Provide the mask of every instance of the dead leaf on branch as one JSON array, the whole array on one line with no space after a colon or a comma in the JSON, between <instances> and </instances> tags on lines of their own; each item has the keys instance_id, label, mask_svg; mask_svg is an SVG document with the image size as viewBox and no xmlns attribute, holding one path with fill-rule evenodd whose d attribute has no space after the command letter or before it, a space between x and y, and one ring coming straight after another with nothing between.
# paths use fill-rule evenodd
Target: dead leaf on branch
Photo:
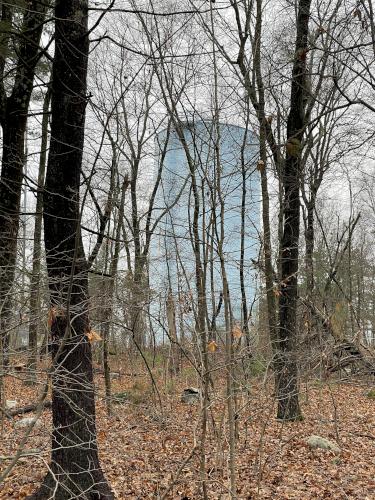
<instances>
[{"instance_id":1,"label":"dead leaf on branch","mask_svg":"<svg viewBox=\"0 0 375 500\"><path fill-rule=\"evenodd\" d=\"M207 348L209 352L213 353L214 352L217 350L218 346L215 340L211 340L208 344Z\"/></svg>"},{"instance_id":2,"label":"dead leaf on branch","mask_svg":"<svg viewBox=\"0 0 375 500\"><path fill-rule=\"evenodd\" d=\"M232 334L233 338L238 339L240 339L242 337L243 333L241 327L239 325L235 325L232 330Z\"/></svg>"},{"instance_id":3,"label":"dead leaf on branch","mask_svg":"<svg viewBox=\"0 0 375 500\"><path fill-rule=\"evenodd\" d=\"M257 164L257 169L259 172L263 172L265 168L265 164L263 160L259 160Z\"/></svg>"},{"instance_id":4,"label":"dead leaf on branch","mask_svg":"<svg viewBox=\"0 0 375 500\"><path fill-rule=\"evenodd\" d=\"M102 341L102 339L100 335L95 331L93 330L89 330L91 331L86 332L85 336L86 335L90 343Z\"/></svg>"}]
</instances>

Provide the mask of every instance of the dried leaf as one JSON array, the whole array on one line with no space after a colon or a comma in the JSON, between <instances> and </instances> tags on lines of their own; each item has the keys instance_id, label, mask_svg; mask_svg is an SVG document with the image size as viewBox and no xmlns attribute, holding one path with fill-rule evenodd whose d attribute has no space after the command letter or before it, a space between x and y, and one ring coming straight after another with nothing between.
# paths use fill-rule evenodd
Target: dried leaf
<instances>
[{"instance_id":1,"label":"dried leaf","mask_svg":"<svg viewBox=\"0 0 375 500\"><path fill-rule=\"evenodd\" d=\"M214 352L217 350L218 346L215 340L211 340L208 344L207 348L209 352L213 353Z\"/></svg>"},{"instance_id":2,"label":"dried leaf","mask_svg":"<svg viewBox=\"0 0 375 500\"><path fill-rule=\"evenodd\" d=\"M261 172L263 172L265 168L265 164L263 160L259 160L257 164L257 170Z\"/></svg>"},{"instance_id":3,"label":"dried leaf","mask_svg":"<svg viewBox=\"0 0 375 500\"><path fill-rule=\"evenodd\" d=\"M91 331L86 332L86 335L90 343L101 341L102 341L102 339L100 335L95 331L93 330L89 330Z\"/></svg>"},{"instance_id":4,"label":"dried leaf","mask_svg":"<svg viewBox=\"0 0 375 500\"><path fill-rule=\"evenodd\" d=\"M107 433L105 431L101 430L98 433L98 440L101 441L105 441L105 440L107 437Z\"/></svg>"},{"instance_id":5,"label":"dried leaf","mask_svg":"<svg viewBox=\"0 0 375 500\"><path fill-rule=\"evenodd\" d=\"M233 338L238 339L242 337L243 333L241 327L239 325L235 325L232 330L232 334Z\"/></svg>"},{"instance_id":6,"label":"dried leaf","mask_svg":"<svg viewBox=\"0 0 375 500\"><path fill-rule=\"evenodd\" d=\"M48 320L47 322L48 328L52 328L51 327L56 317L56 309L55 307L51 307L48 313Z\"/></svg>"}]
</instances>

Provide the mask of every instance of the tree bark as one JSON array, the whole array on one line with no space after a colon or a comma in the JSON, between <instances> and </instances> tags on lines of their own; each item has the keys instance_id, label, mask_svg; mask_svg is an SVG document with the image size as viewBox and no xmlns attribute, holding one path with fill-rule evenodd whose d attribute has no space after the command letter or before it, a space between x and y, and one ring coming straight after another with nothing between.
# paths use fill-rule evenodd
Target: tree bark
<instances>
[{"instance_id":1,"label":"tree bark","mask_svg":"<svg viewBox=\"0 0 375 500\"><path fill-rule=\"evenodd\" d=\"M246 145L246 134L244 140L241 146L241 170L242 182L241 205L241 218L240 241L240 260L239 264L240 284L242 308L242 319L243 331L245 336L246 344L248 350L247 354L251 358L251 341L249 327L249 319L246 289L244 268L245 262L245 246L246 240L245 236L246 210L247 197L246 178L247 170L244 156L244 152ZM248 119L247 124L248 126Z\"/></svg>"},{"instance_id":2,"label":"tree bark","mask_svg":"<svg viewBox=\"0 0 375 500\"><path fill-rule=\"evenodd\" d=\"M274 290L274 272L272 262L272 254L269 198L267 172L266 168L267 162L267 143L268 137L267 126L269 123L266 118L265 111L265 93L261 67L261 48L262 26L263 13L262 8L263 3L262 0L257 0L256 11L257 13L255 31L254 67L256 82L258 90L258 105L257 114L260 127L259 132L259 138L260 160L258 167L261 178L262 206L263 243L265 275L267 306L267 311L269 334L273 352L275 355L278 351L278 342L277 319L276 309L277 305Z\"/></svg>"},{"instance_id":3,"label":"tree bark","mask_svg":"<svg viewBox=\"0 0 375 500\"><path fill-rule=\"evenodd\" d=\"M306 85L306 59L308 47L308 37L311 0L300 0L298 8L297 31L292 77L290 108L287 124L287 135L285 168L283 173L284 195L283 205L284 209L283 230L281 245L281 286L279 302L279 349L277 362L279 369L276 375L276 387L278 402L278 418L284 420L300 420L302 416L299 404L298 383L298 371L296 355L297 333L297 302L298 286L297 277L299 266L300 200L300 175L302 142L305 125L305 117L304 100Z\"/></svg>"},{"instance_id":4,"label":"tree bark","mask_svg":"<svg viewBox=\"0 0 375 500\"><path fill-rule=\"evenodd\" d=\"M316 196L312 197L307 205L305 240L306 252L305 260L306 274L306 289L308 298L311 299L311 298L315 283L314 280L314 267L313 263L314 245L314 241L315 237L314 232L314 213L316 201Z\"/></svg>"},{"instance_id":5,"label":"tree bark","mask_svg":"<svg viewBox=\"0 0 375 500\"><path fill-rule=\"evenodd\" d=\"M29 335L29 357L28 364L29 376L28 383L33 385L36 381L37 351L38 329L40 310L40 280L41 258L41 245L43 198L43 189L44 185L48 138L48 123L49 119L48 114L51 96L49 87L44 98L43 109L41 149L39 163L37 194L34 229L33 256L32 273L30 287L30 312Z\"/></svg>"},{"instance_id":6,"label":"tree bark","mask_svg":"<svg viewBox=\"0 0 375 500\"><path fill-rule=\"evenodd\" d=\"M39 59L39 45L46 9L46 5L36 0L28 2L28 7L25 11L20 36L20 42L13 87L9 97L6 92L4 82L4 70L6 63L5 56L0 54L0 121L3 132L2 161L0 184L0 334L2 338L4 365L9 364L9 348L10 320L12 307L11 298L11 292L14 280L17 251L17 239L20 215L20 204L22 188L24 157L24 140L29 104L32 91L36 65ZM3 25L8 27L9 35L1 34L2 54L6 54L12 29L12 6L4 2L2 6L1 19Z\"/></svg>"},{"instance_id":7,"label":"tree bark","mask_svg":"<svg viewBox=\"0 0 375 500\"><path fill-rule=\"evenodd\" d=\"M110 280L108 286L107 295L106 312L105 310L106 320L103 332L103 363L107 411L108 415L111 415L112 407L111 382L109 360L109 351L110 329L113 317L113 307L118 265L120 255L121 245L120 241L121 235L121 227L124 216L125 196L128 185L128 178L125 176L121 188L121 195L117 222L116 220L115 233L115 243L114 252L110 264Z\"/></svg>"},{"instance_id":8,"label":"tree bark","mask_svg":"<svg viewBox=\"0 0 375 500\"><path fill-rule=\"evenodd\" d=\"M47 266L51 299L52 375L52 411L53 421L51 466L39 490L29 498L42 499L54 498L60 500L75 498L96 499L114 499L113 495L100 467L96 438L95 409L91 346L87 334L90 329L88 313L88 269L80 232L80 207L79 198L85 118L87 65L89 48L88 33L88 0L57 0L55 6L55 51L52 80L52 104L51 139L44 194L44 223Z\"/></svg>"}]
</instances>

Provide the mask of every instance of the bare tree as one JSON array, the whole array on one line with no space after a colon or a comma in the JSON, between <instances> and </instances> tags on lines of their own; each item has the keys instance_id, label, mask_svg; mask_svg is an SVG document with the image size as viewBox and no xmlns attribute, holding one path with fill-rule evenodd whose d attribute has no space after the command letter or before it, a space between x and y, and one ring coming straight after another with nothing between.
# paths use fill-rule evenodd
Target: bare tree
<instances>
[{"instance_id":1,"label":"bare tree","mask_svg":"<svg viewBox=\"0 0 375 500\"><path fill-rule=\"evenodd\" d=\"M44 97L43 106L43 114L41 130L41 149L40 153L36 202L33 247L32 276L30 286L30 313L29 336L29 370L30 372L29 383L32 384L36 382L37 351L38 331L40 308L40 279L42 252L42 242L43 192L47 154L48 138L49 109L51 97L50 87L48 88Z\"/></svg>"},{"instance_id":2,"label":"bare tree","mask_svg":"<svg viewBox=\"0 0 375 500\"><path fill-rule=\"evenodd\" d=\"M100 468L96 438L94 389L93 382L91 346L89 339L90 327L88 313L88 269L82 242L80 226L81 209L79 196L87 93L86 82L89 47L88 32L88 2L84 0L56 1L55 10L55 53L52 78L52 103L51 140L44 194L44 223L48 273L51 298L52 374L52 405L53 425L51 466L40 488L31 498L36 499L83 497L90 498L114 498Z\"/></svg>"},{"instance_id":3,"label":"bare tree","mask_svg":"<svg viewBox=\"0 0 375 500\"><path fill-rule=\"evenodd\" d=\"M296 353L297 333L297 280L299 264L300 190L302 140L306 125L305 102L307 75L306 59L308 48L308 40L311 0L299 0L296 29L297 30L291 84L290 109L287 124L287 135L285 168L282 174L284 191L283 210L284 223L283 228L283 235L280 246L281 262L281 283L279 303L279 358L277 362L278 373L276 375L278 396L278 418L285 420L297 420L301 419L298 394L298 382Z\"/></svg>"},{"instance_id":4,"label":"bare tree","mask_svg":"<svg viewBox=\"0 0 375 500\"><path fill-rule=\"evenodd\" d=\"M0 185L0 332L4 355L4 364L8 364L10 324L9 323L12 307L11 293L14 279L17 250L17 237L19 225L20 202L22 188L24 160L24 142L29 104L32 92L36 66L41 56L40 42L47 6L47 2L36 0L27 2L22 18L22 25L19 33L15 33L13 19L15 12L15 7L8 2L1 2L1 16L2 30L0 34L0 123L3 131L2 152L2 163ZM16 62L13 66L9 54L15 54Z\"/></svg>"}]
</instances>

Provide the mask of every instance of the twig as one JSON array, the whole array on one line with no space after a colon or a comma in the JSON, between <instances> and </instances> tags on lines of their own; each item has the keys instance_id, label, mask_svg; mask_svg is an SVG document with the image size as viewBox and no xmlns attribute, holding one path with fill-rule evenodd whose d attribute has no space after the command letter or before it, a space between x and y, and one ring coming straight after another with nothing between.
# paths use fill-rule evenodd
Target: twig
<instances>
[{"instance_id":1,"label":"twig","mask_svg":"<svg viewBox=\"0 0 375 500\"><path fill-rule=\"evenodd\" d=\"M23 407L17 408L10 410L5 413L8 417L12 417L18 415L27 413L32 412L38 410L39 407L40 409L40 404L30 404ZM42 407L44 409L53 407L52 406L52 402L50 401L47 401L43 402Z\"/></svg>"},{"instance_id":2,"label":"twig","mask_svg":"<svg viewBox=\"0 0 375 500\"><path fill-rule=\"evenodd\" d=\"M191 459L193 456L198 447L194 446L191 452L181 465L178 470L175 477L172 476L172 481L168 487L160 498L160 500L164 500L173 487L176 483L184 468Z\"/></svg>"}]
</instances>

